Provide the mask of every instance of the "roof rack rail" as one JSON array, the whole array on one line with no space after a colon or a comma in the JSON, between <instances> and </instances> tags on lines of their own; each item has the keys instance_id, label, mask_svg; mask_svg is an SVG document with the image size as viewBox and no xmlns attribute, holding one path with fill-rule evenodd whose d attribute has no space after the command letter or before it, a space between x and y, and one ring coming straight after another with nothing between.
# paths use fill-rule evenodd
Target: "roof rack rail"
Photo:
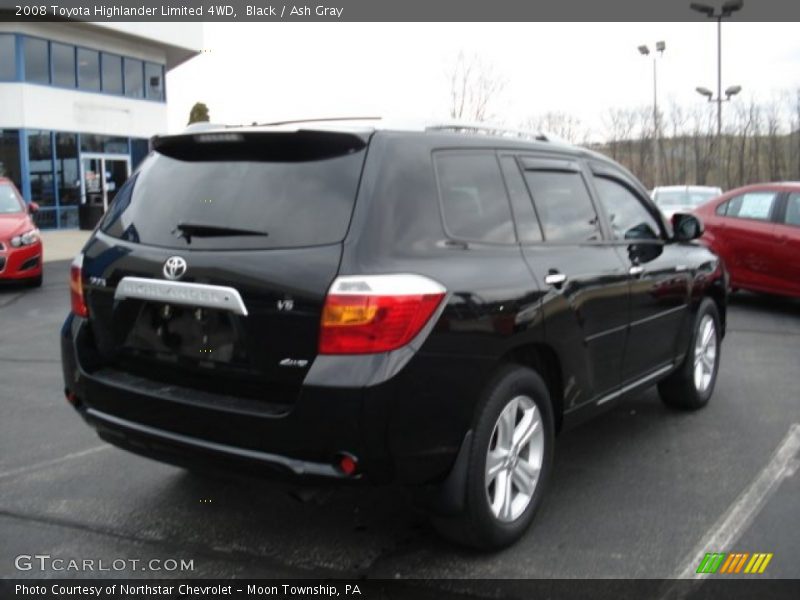
<instances>
[{"instance_id":1,"label":"roof rack rail","mask_svg":"<svg viewBox=\"0 0 800 600\"><path fill-rule=\"evenodd\" d=\"M199 121L187 125L184 129L183 133L188 133L202 131L212 129L218 129L227 128L228 126L224 124L218 123L214 123L206 121Z\"/></svg>"},{"instance_id":2,"label":"roof rack rail","mask_svg":"<svg viewBox=\"0 0 800 600\"><path fill-rule=\"evenodd\" d=\"M379 116L354 116L352 117L337 117L321 118L303 119L280 121L265 123L258 123L253 125L260 126L277 126L307 123L334 122L349 121L369 121L380 120L383 118Z\"/></svg>"},{"instance_id":3,"label":"roof rack rail","mask_svg":"<svg viewBox=\"0 0 800 600\"><path fill-rule=\"evenodd\" d=\"M530 131L511 128L502 125L480 122L452 121L444 121L446 122L434 123L429 124L425 127L426 131L451 131L455 132L464 131L472 131L489 135L495 135L503 137L514 137L539 141L549 141L550 137L546 134L542 132Z\"/></svg>"}]
</instances>

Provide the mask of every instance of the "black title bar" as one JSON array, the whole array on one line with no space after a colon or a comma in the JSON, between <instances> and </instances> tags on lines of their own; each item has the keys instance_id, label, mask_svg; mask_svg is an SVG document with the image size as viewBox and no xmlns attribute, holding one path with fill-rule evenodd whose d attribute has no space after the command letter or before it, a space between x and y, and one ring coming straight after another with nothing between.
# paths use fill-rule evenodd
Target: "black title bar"
<instances>
[{"instance_id":1,"label":"black title bar","mask_svg":"<svg viewBox=\"0 0 800 600\"><path fill-rule=\"evenodd\" d=\"M705 21L706 16L690 8L689 0L321 0L306 2L239 0L180 1L172 0L41 0L37 2L17 0L0 0L0 21L39 21L74 20L94 22L151 21L282 22L495 22L590 21L594 22L639 21ZM741 21L800 21L800 3L795 0L745 0L743 8L732 16ZM704 0L702 3L720 9L721 0Z\"/></svg>"}]
</instances>

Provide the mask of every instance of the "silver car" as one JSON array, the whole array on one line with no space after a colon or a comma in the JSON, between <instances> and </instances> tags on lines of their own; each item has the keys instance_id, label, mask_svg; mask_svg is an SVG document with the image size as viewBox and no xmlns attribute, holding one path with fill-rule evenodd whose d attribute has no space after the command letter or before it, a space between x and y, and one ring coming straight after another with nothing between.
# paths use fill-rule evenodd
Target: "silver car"
<instances>
[{"instance_id":1,"label":"silver car","mask_svg":"<svg viewBox=\"0 0 800 600\"><path fill-rule=\"evenodd\" d=\"M674 214L679 212L683 213L690 212L707 201L722 194L722 189L718 187L693 185L681 185L679 186L666 186L656 187L651 193L653 200L668 220Z\"/></svg>"}]
</instances>

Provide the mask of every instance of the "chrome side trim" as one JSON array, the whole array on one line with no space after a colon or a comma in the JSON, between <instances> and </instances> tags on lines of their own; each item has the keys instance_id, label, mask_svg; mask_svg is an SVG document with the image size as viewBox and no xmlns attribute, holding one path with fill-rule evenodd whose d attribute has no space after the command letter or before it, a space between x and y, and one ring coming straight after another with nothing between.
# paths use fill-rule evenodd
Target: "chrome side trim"
<instances>
[{"instance_id":1,"label":"chrome side trim","mask_svg":"<svg viewBox=\"0 0 800 600\"><path fill-rule=\"evenodd\" d=\"M668 316L676 312L686 310L688 307L688 305L684 304L679 306L671 308L653 315L631 322L629 326L634 327L644 323Z\"/></svg>"},{"instance_id":2,"label":"chrome side trim","mask_svg":"<svg viewBox=\"0 0 800 600\"><path fill-rule=\"evenodd\" d=\"M170 281L127 276L119 282L114 295L115 300L128 298L225 310L244 316L249 315L246 307L238 291L231 287L197 283Z\"/></svg>"},{"instance_id":3,"label":"chrome side trim","mask_svg":"<svg viewBox=\"0 0 800 600\"><path fill-rule=\"evenodd\" d=\"M618 333L625 330L630 326L627 324L615 327L603 331L587 336L585 339L586 342L590 342L594 340L614 333Z\"/></svg>"},{"instance_id":4,"label":"chrome side trim","mask_svg":"<svg viewBox=\"0 0 800 600\"><path fill-rule=\"evenodd\" d=\"M656 378L672 369L675 364L671 363L657 369L657 370L627 384L621 388L603 397L596 401L596 405L599 406L608 402L637 387L646 383L651 380Z\"/></svg>"},{"instance_id":5,"label":"chrome side trim","mask_svg":"<svg viewBox=\"0 0 800 600\"><path fill-rule=\"evenodd\" d=\"M91 408L87 408L86 414L95 419L123 428L139 432L157 438L169 440L202 449L279 465L286 467L298 475L314 475L341 478L345 477L334 466L322 463L313 463L274 454L209 441L171 432L130 421Z\"/></svg>"}]
</instances>

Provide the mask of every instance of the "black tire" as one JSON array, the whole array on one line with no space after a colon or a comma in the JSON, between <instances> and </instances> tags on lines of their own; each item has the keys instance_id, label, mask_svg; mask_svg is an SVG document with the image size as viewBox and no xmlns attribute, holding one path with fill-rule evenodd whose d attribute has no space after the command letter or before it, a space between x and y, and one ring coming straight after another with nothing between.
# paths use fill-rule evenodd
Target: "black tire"
<instances>
[{"instance_id":1,"label":"black tire","mask_svg":"<svg viewBox=\"0 0 800 600\"><path fill-rule=\"evenodd\" d=\"M456 542L484 550L497 549L510 545L521 537L529 526L542 499L551 470L555 437L553 409L547 387L541 377L533 370L515 365L508 365L498 370L484 392L475 417L467 470L465 497L465 508L462 513L454 517L434 519L434 524L444 536ZM534 403L542 424L542 464L529 502L523 512L509 522L504 521L494 515L490 506L485 475L488 451L495 438L495 426L501 414L512 400L521 396L527 397Z\"/></svg>"},{"instance_id":2,"label":"black tire","mask_svg":"<svg viewBox=\"0 0 800 600\"><path fill-rule=\"evenodd\" d=\"M33 288L37 288L42 286L43 278L42 274L38 276L29 280L28 285Z\"/></svg>"},{"instance_id":3,"label":"black tire","mask_svg":"<svg viewBox=\"0 0 800 600\"><path fill-rule=\"evenodd\" d=\"M718 373L721 352L720 321L719 313L715 303L711 298L704 298L699 307L693 325L692 334L684 360L680 368L658 384L659 395L665 404L673 408L685 410L695 410L705 407L713 393ZM715 346L716 350L713 363L713 371L709 384L701 391L695 383L695 348L698 337L701 333L700 328L706 316L710 317L714 326Z\"/></svg>"}]
</instances>

